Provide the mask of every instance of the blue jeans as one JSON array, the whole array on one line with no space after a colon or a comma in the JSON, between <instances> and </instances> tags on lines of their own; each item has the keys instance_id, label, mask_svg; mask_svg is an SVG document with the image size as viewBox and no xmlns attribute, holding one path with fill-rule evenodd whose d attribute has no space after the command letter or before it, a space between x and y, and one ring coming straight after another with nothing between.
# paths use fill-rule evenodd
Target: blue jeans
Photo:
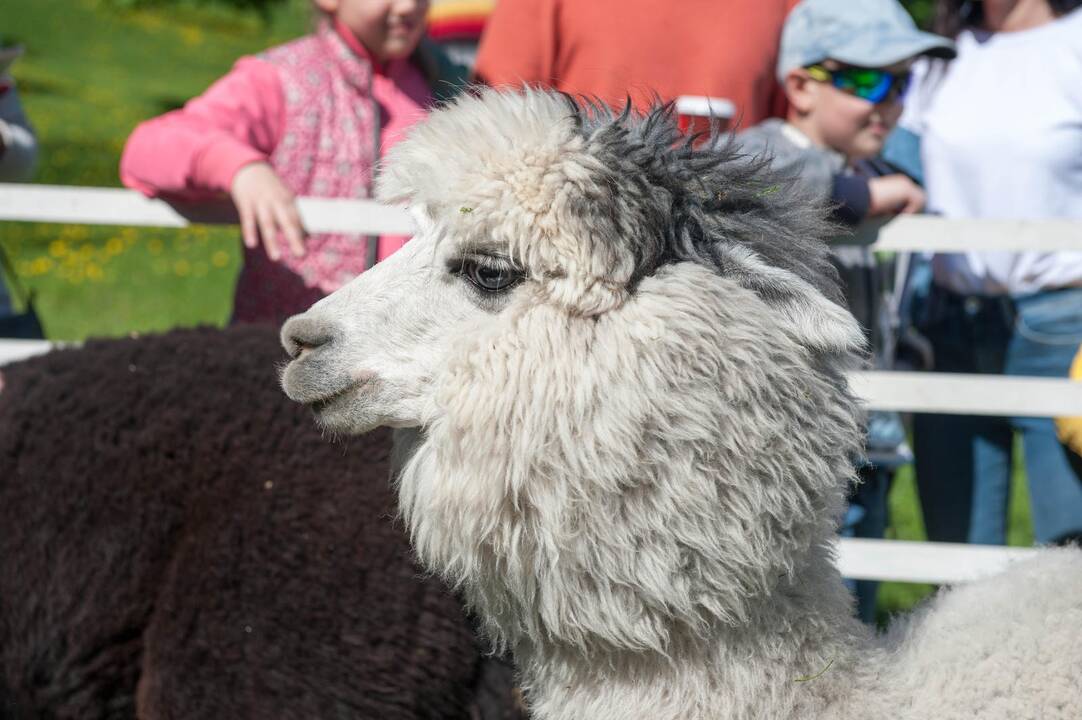
<instances>
[{"instance_id":1,"label":"blue jeans","mask_svg":"<svg viewBox=\"0 0 1082 720\"><path fill-rule=\"evenodd\" d=\"M28 306L24 312L16 313L8 290L5 285L2 277L0 277L0 338L39 339L44 338L44 334L38 318L32 307Z\"/></svg>"},{"instance_id":2,"label":"blue jeans","mask_svg":"<svg viewBox=\"0 0 1082 720\"><path fill-rule=\"evenodd\" d=\"M882 539L887 525L887 496L895 470L867 464L859 469L860 483L851 491L839 533L843 537ZM861 620L870 624L874 623L879 583L875 581L846 579L846 584L857 600L856 611Z\"/></svg>"},{"instance_id":3,"label":"blue jeans","mask_svg":"<svg viewBox=\"0 0 1082 720\"><path fill-rule=\"evenodd\" d=\"M1005 541L1014 431L1021 433L1035 536L1039 543L1057 542L1082 533L1082 479L1071 466L1079 460L1059 442L1052 419L919 414L914 417L914 444L917 483L929 540L1003 545ZM1067 378L1070 363L1082 343L1082 288L1052 290L1019 297L963 297L936 287L930 299L924 332L935 348L935 371Z\"/></svg>"}]
</instances>

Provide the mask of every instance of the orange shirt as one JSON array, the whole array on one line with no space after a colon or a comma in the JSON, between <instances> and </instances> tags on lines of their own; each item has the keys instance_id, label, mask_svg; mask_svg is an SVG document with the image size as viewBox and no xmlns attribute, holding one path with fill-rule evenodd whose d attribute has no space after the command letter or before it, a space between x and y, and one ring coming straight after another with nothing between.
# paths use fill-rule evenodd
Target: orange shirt
<instances>
[{"instance_id":1,"label":"orange shirt","mask_svg":"<svg viewBox=\"0 0 1082 720\"><path fill-rule=\"evenodd\" d=\"M569 93L595 96L618 108L629 94L637 109L648 106L655 93L667 101L679 95L704 95L730 99L737 108L732 127L747 127L784 111L784 97L774 78L780 32L785 16L798 0L569 0L498 0L481 41L476 68L477 78L493 86L538 82Z\"/></svg>"}]
</instances>

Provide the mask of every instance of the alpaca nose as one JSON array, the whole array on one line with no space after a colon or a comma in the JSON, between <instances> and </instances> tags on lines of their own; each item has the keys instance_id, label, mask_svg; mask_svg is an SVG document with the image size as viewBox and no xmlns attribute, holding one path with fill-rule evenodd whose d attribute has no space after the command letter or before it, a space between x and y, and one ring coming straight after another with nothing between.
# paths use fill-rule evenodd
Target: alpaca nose
<instances>
[{"instance_id":1,"label":"alpaca nose","mask_svg":"<svg viewBox=\"0 0 1082 720\"><path fill-rule=\"evenodd\" d=\"M294 360L299 358L307 352L312 351L329 344L333 341L335 334L333 325L307 315L299 315L291 318L284 324L281 333L281 342L288 355Z\"/></svg>"}]
</instances>

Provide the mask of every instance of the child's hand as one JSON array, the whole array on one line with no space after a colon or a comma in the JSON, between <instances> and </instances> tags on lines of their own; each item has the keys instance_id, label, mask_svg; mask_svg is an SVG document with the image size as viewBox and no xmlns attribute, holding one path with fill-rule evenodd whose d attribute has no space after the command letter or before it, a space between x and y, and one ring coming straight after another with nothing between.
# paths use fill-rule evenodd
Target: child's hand
<instances>
[{"instance_id":1,"label":"child's hand","mask_svg":"<svg viewBox=\"0 0 1082 720\"><path fill-rule=\"evenodd\" d=\"M285 186L269 164L263 161L243 166L235 175L232 182L231 195L239 214L244 244L250 248L257 248L261 239L268 256L273 260L278 260L280 256L279 245L283 237L295 256L300 257L304 255L304 242L305 232L297 209L293 193Z\"/></svg>"},{"instance_id":2,"label":"child's hand","mask_svg":"<svg viewBox=\"0 0 1082 720\"><path fill-rule=\"evenodd\" d=\"M921 211L925 204L925 194L922 188L906 175L899 173L869 179L868 183L870 195L869 216L914 213Z\"/></svg>"}]
</instances>

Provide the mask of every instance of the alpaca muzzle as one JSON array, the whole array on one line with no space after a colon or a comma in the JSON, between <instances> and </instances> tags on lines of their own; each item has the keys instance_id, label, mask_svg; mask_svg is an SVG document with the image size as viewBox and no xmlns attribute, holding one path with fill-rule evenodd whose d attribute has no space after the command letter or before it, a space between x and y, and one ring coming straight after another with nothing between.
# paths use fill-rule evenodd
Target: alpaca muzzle
<instances>
[{"instance_id":1,"label":"alpaca muzzle","mask_svg":"<svg viewBox=\"0 0 1082 720\"><path fill-rule=\"evenodd\" d=\"M336 347L335 338L341 336L334 325L305 313L289 319L283 326L280 336L281 343L291 360L282 370L280 379L283 390L290 399L309 406L319 406L346 392L356 384L356 380L337 370L333 351Z\"/></svg>"},{"instance_id":2,"label":"alpaca muzzle","mask_svg":"<svg viewBox=\"0 0 1082 720\"><path fill-rule=\"evenodd\" d=\"M284 324L281 333L281 343L292 360L299 360L306 354L320 348L331 344L337 333L333 325L309 316L307 313L292 317Z\"/></svg>"}]
</instances>

